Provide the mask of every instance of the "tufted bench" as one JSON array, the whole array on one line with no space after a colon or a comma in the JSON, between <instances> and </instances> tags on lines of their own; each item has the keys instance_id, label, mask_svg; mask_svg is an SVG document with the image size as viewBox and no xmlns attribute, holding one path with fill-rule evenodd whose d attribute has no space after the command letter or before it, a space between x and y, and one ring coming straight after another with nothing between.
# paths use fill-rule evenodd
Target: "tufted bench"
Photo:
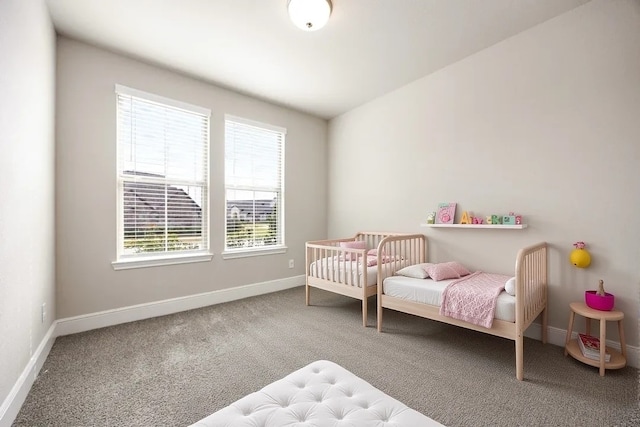
<instances>
[{"instance_id":1,"label":"tufted bench","mask_svg":"<svg viewBox=\"0 0 640 427\"><path fill-rule=\"evenodd\" d=\"M429 427L442 425L387 395L340 366L330 361L321 360L312 363L265 387L261 390L250 394L194 424L193 427L259 427L308 426L320 427L327 426L374 426L378 427L387 426Z\"/></svg>"}]
</instances>

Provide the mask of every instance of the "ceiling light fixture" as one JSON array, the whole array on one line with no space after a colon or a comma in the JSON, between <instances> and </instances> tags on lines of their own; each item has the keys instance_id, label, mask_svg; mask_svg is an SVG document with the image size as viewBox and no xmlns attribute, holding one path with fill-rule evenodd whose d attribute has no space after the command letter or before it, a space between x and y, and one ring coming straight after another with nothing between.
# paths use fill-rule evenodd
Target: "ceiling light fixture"
<instances>
[{"instance_id":1,"label":"ceiling light fixture","mask_svg":"<svg viewBox=\"0 0 640 427\"><path fill-rule=\"evenodd\" d=\"M291 21L298 27L306 31L314 31L320 29L328 22L332 8L331 0L288 0L288 11Z\"/></svg>"}]
</instances>

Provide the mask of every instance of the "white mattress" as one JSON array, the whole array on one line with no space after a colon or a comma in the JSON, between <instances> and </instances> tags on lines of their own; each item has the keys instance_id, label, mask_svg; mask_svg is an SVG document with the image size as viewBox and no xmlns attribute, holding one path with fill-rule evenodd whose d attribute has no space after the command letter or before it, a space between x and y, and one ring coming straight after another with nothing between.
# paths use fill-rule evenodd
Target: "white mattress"
<instances>
[{"instance_id":1,"label":"white mattress","mask_svg":"<svg viewBox=\"0 0 640 427\"><path fill-rule=\"evenodd\" d=\"M340 366L330 361L321 360L312 363L265 387L261 390L248 395L194 424L193 427L273 427L296 426L332 427L341 426L359 427L402 426L411 427L416 426L433 427L442 425L387 395Z\"/></svg>"},{"instance_id":2,"label":"white mattress","mask_svg":"<svg viewBox=\"0 0 640 427\"><path fill-rule=\"evenodd\" d=\"M367 269L367 286L373 286L377 284L377 266L368 267L364 266L360 263L348 261L336 261L332 258L324 258L310 264L310 272L311 276L334 281L339 281L343 283L350 283L361 288L359 276L362 276L364 267ZM349 279L349 274L352 277Z\"/></svg>"},{"instance_id":3,"label":"white mattress","mask_svg":"<svg viewBox=\"0 0 640 427\"><path fill-rule=\"evenodd\" d=\"M430 305L441 306L443 292L447 285L457 279L434 281L431 279L419 279L402 276L392 276L385 279L383 283L383 291L385 295ZM515 314L516 298L503 291L502 291L498 298L494 318L509 322L515 322Z\"/></svg>"}]
</instances>

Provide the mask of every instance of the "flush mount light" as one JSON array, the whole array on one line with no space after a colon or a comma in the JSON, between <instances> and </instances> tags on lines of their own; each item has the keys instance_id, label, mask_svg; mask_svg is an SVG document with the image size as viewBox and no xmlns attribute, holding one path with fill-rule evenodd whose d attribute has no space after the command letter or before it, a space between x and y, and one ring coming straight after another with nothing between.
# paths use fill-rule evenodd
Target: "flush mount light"
<instances>
[{"instance_id":1,"label":"flush mount light","mask_svg":"<svg viewBox=\"0 0 640 427\"><path fill-rule=\"evenodd\" d=\"M332 5L330 0L288 0L288 11L291 21L298 27L306 31L314 31L323 27L327 23L331 13Z\"/></svg>"}]
</instances>

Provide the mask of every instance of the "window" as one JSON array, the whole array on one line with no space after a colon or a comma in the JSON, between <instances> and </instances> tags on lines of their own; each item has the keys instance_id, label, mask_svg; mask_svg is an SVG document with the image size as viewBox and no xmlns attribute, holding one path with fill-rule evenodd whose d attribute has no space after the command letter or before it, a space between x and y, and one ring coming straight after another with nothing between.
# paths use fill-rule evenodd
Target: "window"
<instances>
[{"instance_id":1,"label":"window","mask_svg":"<svg viewBox=\"0 0 640 427\"><path fill-rule=\"evenodd\" d=\"M226 115L225 126L225 187L226 215L225 254L259 252L284 252L283 161L285 129Z\"/></svg>"},{"instance_id":2,"label":"window","mask_svg":"<svg viewBox=\"0 0 640 427\"><path fill-rule=\"evenodd\" d=\"M114 263L114 267L124 268L168 263L156 261L168 258L174 262L188 262L207 258L209 248L208 205L208 182L209 110L117 85L117 145L118 251L118 262ZM134 263L142 260L140 266Z\"/></svg>"}]
</instances>

